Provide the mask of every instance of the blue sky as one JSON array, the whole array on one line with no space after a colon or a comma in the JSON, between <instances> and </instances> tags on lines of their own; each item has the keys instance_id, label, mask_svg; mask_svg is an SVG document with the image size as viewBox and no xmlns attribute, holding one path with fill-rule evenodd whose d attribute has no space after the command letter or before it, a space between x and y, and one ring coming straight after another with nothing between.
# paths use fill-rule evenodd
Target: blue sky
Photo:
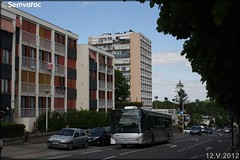
<instances>
[{"instance_id":1,"label":"blue sky","mask_svg":"<svg viewBox=\"0 0 240 160\"><path fill-rule=\"evenodd\" d=\"M170 100L172 100L176 94L176 85L180 80L184 85L184 89L188 95L190 101L195 101L195 99L204 100L206 99L206 92L205 85L200 81L200 77L197 73L193 73L189 62L185 58L180 55L184 41L182 40L177 40L170 35L165 35L156 31L157 24L156 24L159 14L159 10L157 6L153 8L149 8L149 2L142 3L133 1L122 2L122 1L115 2L111 1L73 1L69 2L65 1L48 1L50 2L38 1L42 4L40 8L27 8L21 7L20 9L40 18L45 20L79 35L78 44L87 44L89 36L98 36L104 33L109 33L124 32L130 30L130 29L136 32L140 32L149 38L152 43L152 50L153 96L159 96L158 100L163 101L165 96Z\"/></svg>"}]
</instances>

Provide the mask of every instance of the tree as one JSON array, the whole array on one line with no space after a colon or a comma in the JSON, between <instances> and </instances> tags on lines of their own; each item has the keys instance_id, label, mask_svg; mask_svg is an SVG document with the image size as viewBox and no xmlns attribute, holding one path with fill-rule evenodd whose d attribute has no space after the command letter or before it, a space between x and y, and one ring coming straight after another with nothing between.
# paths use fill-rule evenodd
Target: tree
<instances>
[{"instance_id":1,"label":"tree","mask_svg":"<svg viewBox=\"0 0 240 160\"><path fill-rule=\"evenodd\" d=\"M235 0L225 0L221 1L217 0L205 1L193 1L185 0L181 1L177 0L150 0L150 8L157 4L160 10L159 17L157 21L157 31L172 35L178 39L185 39L185 41L181 55L186 57L191 64L193 72L200 74L202 83L206 82L207 96L229 109L236 114L240 115L239 99L240 95L239 92L240 81L239 74L240 68L238 64L239 62L239 49L238 45L239 41L239 2ZM146 0L138 0L143 4Z\"/></svg>"},{"instance_id":2,"label":"tree","mask_svg":"<svg viewBox=\"0 0 240 160\"><path fill-rule=\"evenodd\" d=\"M121 71L117 70L115 70L115 102L122 102L126 101L127 97L128 97L130 92L129 91L130 86L129 85L126 79L123 75Z\"/></svg>"},{"instance_id":3,"label":"tree","mask_svg":"<svg viewBox=\"0 0 240 160\"><path fill-rule=\"evenodd\" d=\"M184 86L182 82L180 81L179 81L176 86L176 91L174 91L178 94L175 95L175 99L174 100L179 103L179 105L180 111L184 111L184 103L185 105L188 101L188 95L183 88Z\"/></svg>"}]
</instances>

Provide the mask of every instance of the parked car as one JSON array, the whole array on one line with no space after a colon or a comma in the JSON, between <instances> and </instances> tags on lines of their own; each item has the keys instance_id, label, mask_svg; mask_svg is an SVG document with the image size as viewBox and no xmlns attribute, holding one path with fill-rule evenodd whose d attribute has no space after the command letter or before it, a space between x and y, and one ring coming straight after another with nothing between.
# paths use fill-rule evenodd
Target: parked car
<instances>
[{"instance_id":1,"label":"parked car","mask_svg":"<svg viewBox=\"0 0 240 160\"><path fill-rule=\"evenodd\" d=\"M190 131L190 135L202 135L201 127L199 126L192 126Z\"/></svg>"},{"instance_id":2,"label":"parked car","mask_svg":"<svg viewBox=\"0 0 240 160\"><path fill-rule=\"evenodd\" d=\"M187 128L183 129L183 134L190 134L190 132L191 128Z\"/></svg>"},{"instance_id":3,"label":"parked car","mask_svg":"<svg viewBox=\"0 0 240 160\"><path fill-rule=\"evenodd\" d=\"M85 130L77 128L62 128L62 129L58 131L55 135L50 136L47 141L48 148L62 148L70 150L74 149L72 148L74 147L78 147L83 146L81 147L87 148L88 146L88 137L86 132L85 131Z\"/></svg>"},{"instance_id":4,"label":"parked car","mask_svg":"<svg viewBox=\"0 0 240 160\"><path fill-rule=\"evenodd\" d=\"M206 134L212 134L213 133L213 129L211 128L206 128L205 131Z\"/></svg>"},{"instance_id":5,"label":"parked car","mask_svg":"<svg viewBox=\"0 0 240 160\"><path fill-rule=\"evenodd\" d=\"M223 130L224 133L230 133L231 132L231 128L225 127Z\"/></svg>"},{"instance_id":6,"label":"parked car","mask_svg":"<svg viewBox=\"0 0 240 160\"><path fill-rule=\"evenodd\" d=\"M110 145L111 134L110 130L108 130L105 128L95 127L97 128L92 128L88 133L88 142L89 144L102 145Z\"/></svg>"}]
</instances>

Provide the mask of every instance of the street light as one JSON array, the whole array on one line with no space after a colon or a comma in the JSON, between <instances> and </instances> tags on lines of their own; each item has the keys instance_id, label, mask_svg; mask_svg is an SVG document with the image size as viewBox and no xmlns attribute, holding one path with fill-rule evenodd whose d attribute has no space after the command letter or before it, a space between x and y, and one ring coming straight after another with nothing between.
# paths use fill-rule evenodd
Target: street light
<instances>
[{"instance_id":1,"label":"street light","mask_svg":"<svg viewBox=\"0 0 240 160\"><path fill-rule=\"evenodd\" d=\"M44 90L44 91L46 94L46 132L48 129L48 92L49 94L50 90Z\"/></svg>"},{"instance_id":2,"label":"street light","mask_svg":"<svg viewBox=\"0 0 240 160\"><path fill-rule=\"evenodd\" d=\"M158 96L154 96L156 105L155 106L154 108L158 109L157 108L157 102Z\"/></svg>"}]
</instances>

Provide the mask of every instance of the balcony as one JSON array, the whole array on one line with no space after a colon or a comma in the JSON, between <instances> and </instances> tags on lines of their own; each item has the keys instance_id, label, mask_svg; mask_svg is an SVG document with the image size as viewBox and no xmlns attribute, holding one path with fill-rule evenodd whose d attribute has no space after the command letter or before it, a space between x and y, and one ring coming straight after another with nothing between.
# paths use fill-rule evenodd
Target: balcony
<instances>
[{"instance_id":1,"label":"balcony","mask_svg":"<svg viewBox=\"0 0 240 160\"><path fill-rule=\"evenodd\" d=\"M65 109L63 108L54 108L54 111L57 112L61 113L61 114L65 112Z\"/></svg>"},{"instance_id":2,"label":"balcony","mask_svg":"<svg viewBox=\"0 0 240 160\"><path fill-rule=\"evenodd\" d=\"M26 57L23 56L22 59L22 67L27 69L36 70L36 60L32 58Z\"/></svg>"},{"instance_id":3,"label":"balcony","mask_svg":"<svg viewBox=\"0 0 240 160\"><path fill-rule=\"evenodd\" d=\"M52 69L51 65L53 64L45 61L41 61L40 59L39 64L39 70L44 72L45 73L50 73Z\"/></svg>"},{"instance_id":4,"label":"balcony","mask_svg":"<svg viewBox=\"0 0 240 160\"><path fill-rule=\"evenodd\" d=\"M65 74L65 67L61 65L56 64L55 67L55 74L62 75L64 76Z\"/></svg>"},{"instance_id":5,"label":"balcony","mask_svg":"<svg viewBox=\"0 0 240 160\"><path fill-rule=\"evenodd\" d=\"M113 108L113 100L109 100L111 99L107 100L107 108Z\"/></svg>"},{"instance_id":6,"label":"balcony","mask_svg":"<svg viewBox=\"0 0 240 160\"><path fill-rule=\"evenodd\" d=\"M22 43L29 46L36 47L37 37L37 36L28 32L24 31L22 31Z\"/></svg>"},{"instance_id":7,"label":"balcony","mask_svg":"<svg viewBox=\"0 0 240 160\"><path fill-rule=\"evenodd\" d=\"M45 96L46 95L45 90L47 90L51 91L51 86L49 85L39 84L39 95Z\"/></svg>"},{"instance_id":8,"label":"balcony","mask_svg":"<svg viewBox=\"0 0 240 160\"><path fill-rule=\"evenodd\" d=\"M34 83L30 83L22 82L22 86L21 93L24 94L28 95L33 94L35 95L36 91L36 84Z\"/></svg>"},{"instance_id":9,"label":"balcony","mask_svg":"<svg viewBox=\"0 0 240 160\"><path fill-rule=\"evenodd\" d=\"M111 75L113 74L113 67L107 67L107 73Z\"/></svg>"},{"instance_id":10,"label":"balcony","mask_svg":"<svg viewBox=\"0 0 240 160\"><path fill-rule=\"evenodd\" d=\"M99 80L99 89L101 90L105 90L105 85L106 87L105 82L106 81L103 81Z\"/></svg>"},{"instance_id":11,"label":"balcony","mask_svg":"<svg viewBox=\"0 0 240 160\"><path fill-rule=\"evenodd\" d=\"M106 100L104 99L99 99L99 108L105 108L106 104Z\"/></svg>"},{"instance_id":12,"label":"balcony","mask_svg":"<svg viewBox=\"0 0 240 160\"><path fill-rule=\"evenodd\" d=\"M51 52L51 47L52 41L49 40L44 38L40 37L40 44L39 48L43 50Z\"/></svg>"},{"instance_id":13,"label":"balcony","mask_svg":"<svg viewBox=\"0 0 240 160\"><path fill-rule=\"evenodd\" d=\"M56 86L55 89L55 96L60 97L64 97L65 95L65 93L66 87L62 86Z\"/></svg>"},{"instance_id":14,"label":"balcony","mask_svg":"<svg viewBox=\"0 0 240 160\"><path fill-rule=\"evenodd\" d=\"M39 108L39 115L46 113L46 108ZM51 108L49 106L48 111L49 112L51 112Z\"/></svg>"},{"instance_id":15,"label":"balcony","mask_svg":"<svg viewBox=\"0 0 240 160\"><path fill-rule=\"evenodd\" d=\"M113 89L113 83L111 82L107 82L107 89L108 91L112 91Z\"/></svg>"},{"instance_id":16,"label":"balcony","mask_svg":"<svg viewBox=\"0 0 240 160\"><path fill-rule=\"evenodd\" d=\"M99 64L99 72L105 73L105 66L101 64Z\"/></svg>"},{"instance_id":17,"label":"balcony","mask_svg":"<svg viewBox=\"0 0 240 160\"><path fill-rule=\"evenodd\" d=\"M65 55L66 46L64 45L59 43L55 43L55 53L56 53L60 55Z\"/></svg>"},{"instance_id":18,"label":"balcony","mask_svg":"<svg viewBox=\"0 0 240 160\"><path fill-rule=\"evenodd\" d=\"M36 108L21 108L21 117L36 117Z\"/></svg>"}]
</instances>

